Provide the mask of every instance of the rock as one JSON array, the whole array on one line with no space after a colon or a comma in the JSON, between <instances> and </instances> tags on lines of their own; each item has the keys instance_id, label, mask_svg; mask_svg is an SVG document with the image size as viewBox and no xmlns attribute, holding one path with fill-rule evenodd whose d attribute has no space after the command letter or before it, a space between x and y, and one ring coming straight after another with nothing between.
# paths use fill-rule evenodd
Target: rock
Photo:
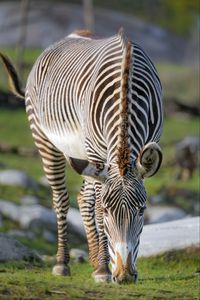
<instances>
[{"instance_id":1,"label":"rock","mask_svg":"<svg viewBox=\"0 0 200 300\"><path fill-rule=\"evenodd\" d=\"M80 263L84 262L88 259L88 255L86 251L74 248L73 247L70 251L70 257L75 259L76 262Z\"/></svg>"},{"instance_id":2,"label":"rock","mask_svg":"<svg viewBox=\"0 0 200 300\"><path fill-rule=\"evenodd\" d=\"M3 224L3 221L1 213L0 216L0 228Z\"/></svg>"},{"instance_id":3,"label":"rock","mask_svg":"<svg viewBox=\"0 0 200 300\"><path fill-rule=\"evenodd\" d=\"M35 231L41 231L41 228L51 231L57 232L57 224L56 215L54 210L44 207L38 204L30 206L21 206L17 205L5 200L0 199L0 210L3 216L5 215L12 220L19 223L24 228L30 228ZM79 211L74 208L70 208L67 218L68 220L68 230L73 234L75 234L83 240L85 240L86 236L81 216Z\"/></svg>"},{"instance_id":4,"label":"rock","mask_svg":"<svg viewBox=\"0 0 200 300\"><path fill-rule=\"evenodd\" d=\"M38 188L38 184L29 176L24 172L23 171L15 170L6 170L0 172L0 184L10 185L14 186L18 186L26 188L31 188L35 190L39 189Z\"/></svg>"},{"instance_id":5,"label":"rock","mask_svg":"<svg viewBox=\"0 0 200 300\"><path fill-rule=\"evenodd\" d=\"M1 199L0 200L0 210L2 215L4 215L13 221L17 221L16 222L20 219L20 211L19 213L20 207L18 205L14 204L11 202Z\"/></svg>"},{"instance_id":6,"label":"rock","mask_svg":"<svg viewBox=\"0 0 200 300\"><path fill-rule=\"evenodd\" d=\"M159 223L171 221L181 219L185 217L186 217L187 214L181 209L179 208L167 206L150 206L152 207L148 207L145 213L145 219L146 219L148 224Z\"/></svg>"},{"instance_id":7,"label":"rock","mask_svg":"<svg viewBox=\"0 0 200 300\"><path fill-rule=\"evenodd\" d=\"M18 230L16 230L12 229L14 230L9 230L8 233L8 235L16 237L20 237L25 238L32 240L35 239L36 236L35 235L33 232Z\"/></svg>"},{"instance_id":8,"label":"rock","mask_svg":"<svg viewBox=\"0 0 200 300\"><path fill-rule=\"evenodd\" d=\"M28 206L32 205L39 204L39 199L35 196L29 195L24 196L22 197L20 203L21 201L21 204L25 206L28 205Z\"/></svg>"},{"instance_id":9,"label":"rock","mask_svg":"<svg viewBox=\"0 0 200 300\"><path fill-rule=\"evenodd\" d=\"M0 262L3 262L15 260L24 260L32 262L39 262L41 263L42 261L38 254L34 251L25 246L21 243L5 234L0 233L0 246L1 244L0 251Z\"/></svg>"},{"instance_id":10,"label":"rock","mask_svg":"<svg viewBox=\"0 0 200 300\"><path fill-rule=\"evenodd\" d=\"M50 243L56 243L57 240L55 236L51 231L45 230L43 232L43 236L44 240L45 240Z\"/></svg>"},{"instance_id":11,"label":"rock","mask_svg":"<svg viewBox=\"0 0 200 300\"><path fill-rule=\"evenodd\" d=\"M32 229L39 228L46 228L50 230L57 230L57 224L55 212L51 209L44 207L40 205L34 205L30 206L21 206L20 211L20 217L19 221L22 227L27 228L34 228Z\"/></svg>"},{"instance_id":12,"label":"rock","mask_svg":"<svg viewBox=\"0 0 200 300\"><path fill-rule=\"evenodd\" d=\"M167 222L161 224L157 224L149 225L144 226L143 231L140 238L139 256L149 256L158 254L165 251L184 248L189 247L195 245L199 246L200 226L199 228L200 222L200 217L194 217L192 218L186 218L182 220Z\"/></svg>"},{"instance_id":13,"label":"rock","mask_svg":"<svg viewBox=\"0 0 200 300\"><path fill-rule=\"evenodd\" d=\"M41 178L40 176L39 182L42 186L46 187L50 187L50 186L46 177L47 176L42 176Z\"/></svg>"},{"instance_id":14,"label":"rock","mask_svg":"<svg viewBox=\"0 0 200 300\"><path fill-rule=\"evenodd\" d=\"M150 197L150 199L149 200L151 204L155 204L162 203L165 199L165 198L162 193L158 194Z\"/></svg>"},{"instance_id":15,"label":"rock","mask_svg":"<svg viewBox=\"0 0 200 300\"><path fill-rule=\"evenodd\" d=\"M12 203L8 201L0 199L0 210L3 215L5 215L12 220L20 223L20 225L24 228L32 228L39 227L39 228L43 227L50 228L56 230L56 217L54 211L51 209L46 208L40 205L24 206L20 206Z\"/></svg>"},{"instance_id":16,"label":"rock","mask_svg":"<svg viewBox=\"0 0 200 300\"><path fill-rule=\"evenodd\" d=\"M69 228L71 226L74 231L78 234L85 240L86 236L86 235L82 219L81 215L78 209L72 208L70 208L67 217L67 219L70 225L69 224ZM68 229L70 230L70 228Z\"/></svg>"}]
</instances>

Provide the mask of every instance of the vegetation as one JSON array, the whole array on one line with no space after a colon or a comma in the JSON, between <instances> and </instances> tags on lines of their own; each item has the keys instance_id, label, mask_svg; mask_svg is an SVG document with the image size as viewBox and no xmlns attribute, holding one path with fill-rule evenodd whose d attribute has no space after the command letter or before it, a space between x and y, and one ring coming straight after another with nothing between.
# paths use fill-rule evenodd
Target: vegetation
<instances>
[{"instance_id":1,"label":"vegetation","mask_svg":"<svg viewBox=\"0 0 200 300\"><path fill-rule=\"evenodd\" d=\"M176 0L172 1L166 0L150 0L152 1L144 0L139 1L123 0L114 1L110 0L94 0L94 5L100 7L113 9L130 14L137 16L150 22L153 24L166 28L181 35L185 35L191 32L191 28L194 26L196 18L200 11L200 7L197 0Z\"/></svg>"},{"instance_id":2,"label":"vegetation","mask_svg":"<svg viewBox=\"0 0 200 300\"><path fill-rule=\"evenodd\" d=\"M100 299L104 300L119 299L117 300L146 299L150 300L157 299L190 300L199 299L199 248L190 248L185 250L167 252L167 253L158 256L138 259L138 265L139 279L137 284L122 285L120 286L112 284L95 284L91 276L92 270L88 263L78 264L71 261L71 267L72 277L54 277L51 272L52 259L46 261L44 265L40 266L35 266L28 262L11 262L0 265L0 298L4 300L19 299L23 300L28 299L52 299L56 300L67 299L84 299L91 300Z\"/></svg>"}]
</instances>

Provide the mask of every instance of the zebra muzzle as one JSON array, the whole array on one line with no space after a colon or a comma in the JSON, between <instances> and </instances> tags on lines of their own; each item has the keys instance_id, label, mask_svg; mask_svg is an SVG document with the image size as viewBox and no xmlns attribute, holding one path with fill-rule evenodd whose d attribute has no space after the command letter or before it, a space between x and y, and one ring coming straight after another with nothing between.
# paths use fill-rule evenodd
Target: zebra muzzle
<instances>
[{"instance_id":1,"label":"zebra muzzle","mask_svg":"<svg viewBox=\"0 0 200 300\"><path fill-rule=\"evenodd\" d=\"M113 282L121 284L122 283L129 283L133 282L136 283L137 279L137 271L135 270L133 270L131 257L131 253L130 251L127 257L126 263L124 265L122 258L118 252L117 253L117 261L116 268L112 275L112 278Z\"/></svg>"}]
</instances>

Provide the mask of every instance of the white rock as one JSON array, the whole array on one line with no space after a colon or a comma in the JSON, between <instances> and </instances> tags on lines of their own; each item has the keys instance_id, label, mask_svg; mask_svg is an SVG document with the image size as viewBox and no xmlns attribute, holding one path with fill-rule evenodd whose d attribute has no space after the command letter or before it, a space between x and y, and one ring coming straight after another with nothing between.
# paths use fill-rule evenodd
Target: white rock
<instances>
[{"instance_id":1,"label":"white rock","mask_svg":"<svg viewBox=\"0 0 200 300\"><path fill-rule=\"evenodd\" d=\"M74 230L78 233L84 238L86 237L86 235L82 219L81 215L78 209L72 208L70 208L67 216L68 223L72 225Z\"/></svg>"},{"instance_id":2,"label":"white rock","mask_svg":"<svg viewBox=\"0 0 200 300\"><path fill-rule=\"evenodd\" d=\"M38 204L30 206L21 206L17 205L5 200L0 199L0 210L3 215L5 215L12 220L20 223L23 228L33 228L31 229L43 228L57 232L57 224L56 215L54 210L44 207ZM86 237L81 216L79 211L74 208L70 208L67 218L68 222L68 230L75 233L84 239Z\"/></svg>"},{"instance_id":3,"label":"white rock","mask_svg":"<svg viewBox=\"0 0 200 300\"><path fill-rule=\"evenodd\" d=\"M155 255L159 253L175 249L179 249L188 247L194 245L198 245L199 247L200 241L200 217L194 217L192 218L187 218L180 220L158 224L148 225L144 226L143 231L141 235L140 241L139 252L138 256L148 256Z\"/></svg>"},{"instance_id":4,"label":"white rock","mask_svg":"<svg viewBox=\"0 0 200 300\"><path fill-rule=\"evenodd\" d=\"M20 217L19 221L22 227L27 228L43 227L51 230L57 230L57 224L55 212L51 209L44 207L40 205L33 205L31 206L21 206L20 211Z\"/></svg>"},{"instance_id":5,"label":"white rock","mask_svg":"<svg viewBox=\"0 0 200 300\"><path fill-rule=\"evenodd\" d=\"M38 186L36 182L29 176L24 172L23 171L15 170L5 170L0 172L0 184L10 185L15 186L20 186L26 188L31 188L37 190Z\"/></svg>"},{"instance_id":6,"label":"white rock","mask_svg":"<svg viewBox=\"0 0 200 300\"><path fill-rule=\"evenodd\" d=\"M26 205L28 206L32 205L39 204L39 199L35 196L29 195L25 195L27 196L23 196L20 201L22 205Z\"/></svg>"},{"instance_id":7,"label":"white rock","mask_svg":"<svg viewBox=\"0 0 200 300\"><path fill-rule=\"evenodd\" d=\"M187 214L181 209L179 208L167 206L150 206L152 207L148 207L145 213L146 215L147 222L148 224L159 223L177 220L186 217Z\"/></svg>"},{"instance_id":8,"label":"white rock","mask_svg":"<svg viewBox=\"0 0 200 300\"><path fill-rule=\"evenodd\" d=\"M20 218L20 206L17 205L12 203L12 202L7 201L2 199L0 199L0 208L1 214L6 216L12 220L14 221L18 221Z\"/></svg>"},{"instance_id":9,"label":"white rock","mask_svg":"<svg viewBox=\"0 0 200 300\"><path fill-rule=\"evenodd\" d=\"M88 259L88 255L86 251L80 249L72 248L70 251L70 257L75 259L77 263L78 262L83 262Z\"/></svg>"},{"instance_id":10,"label":"white rock","mask_svg":"<svg viewBox=\"0 0 200 300\"><path fill-rule=\"evenodd\" d=\"M47 176L42 176L41 178L40 176L39 182L42 186L46 187L50 187L50 186L46 177Z\"/></svg>"}]
</instances>

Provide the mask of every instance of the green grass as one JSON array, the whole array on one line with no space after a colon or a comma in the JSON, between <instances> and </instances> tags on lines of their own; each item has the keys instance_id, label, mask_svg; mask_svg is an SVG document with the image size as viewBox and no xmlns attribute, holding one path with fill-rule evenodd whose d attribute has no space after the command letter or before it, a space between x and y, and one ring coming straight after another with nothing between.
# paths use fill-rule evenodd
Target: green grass
<instances>
[{"instance_id":1,"label":"green grass","mask_svg":"<svg viewBox=\"0 0 200 300\"><path fill-rule=\"evenodd\" d=\"M51 263L47 261L43 267L33 266L28 262L12 262L0 265L0 299L4 300L19 299L23 300L28 299L81 299L94 300L98 299L107 300L115 299L122 300L141 299L154 300L152 299L188 300L199 299L199 249L195 248L191 248L184 250L168 252L158 256L138 259L138 265L139 279L137 284L122 285L108 284L95 284L91 276L92 270L88 263L78 264L71 262L71 267L72 277L54 277L51 273Z\"/></svg>"},{"instance_id":2,"label":"green grass","mask_svg":"<svg viewBox=\"0 0 200 300\"><path fill-rule=\"evenodd\" d=\"M199 85L200 73L198 67L190 67L185 65L167 64L162 63L157 65L158 72L162 83L163 88L163 92L164 98L170 99L174 99L184 102L189 103L198 102L199 98Z\"/></svg>"}]
</instances>

